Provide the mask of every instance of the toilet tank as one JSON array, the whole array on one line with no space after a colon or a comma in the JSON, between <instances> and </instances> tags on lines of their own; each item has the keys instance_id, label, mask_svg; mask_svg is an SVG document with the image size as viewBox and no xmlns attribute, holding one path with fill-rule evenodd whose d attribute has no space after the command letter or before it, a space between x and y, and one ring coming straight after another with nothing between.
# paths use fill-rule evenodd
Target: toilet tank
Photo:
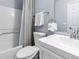
<instances>
[{"instance_id":1,"label":"toilet tank","mask_svg":"<svg viewBox=\"0 0 79 59\"><path fill-rule=\"evenodd\" d=\"M38 32L33 32L34 36L34 41L37 42L35 41L46 36L46 33Z\"/></svg>"}]
</instances>

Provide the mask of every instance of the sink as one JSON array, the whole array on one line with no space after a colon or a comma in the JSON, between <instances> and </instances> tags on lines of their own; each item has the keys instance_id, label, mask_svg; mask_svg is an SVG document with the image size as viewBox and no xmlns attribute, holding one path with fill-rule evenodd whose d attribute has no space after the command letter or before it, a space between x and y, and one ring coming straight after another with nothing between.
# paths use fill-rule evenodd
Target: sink
<instances>
[{"instance_id":1,"label":"sink","mask_svg":"<svg viewBox=\"0 0 79 59\"><path fill-rule=\"evenodd\" d=\"M67 36L57 34L51 35L47 37L40 39L38 40L45 43L51 46L53 46L57 48L68 52L73 53L79 56L76 52L79 52L79 40L73 39L68 36Z\"/></svg>"},{"instance_id":2,"label":"sink","mask_svg":"<svg viewBox=\"0 0 79 59\"><path fill-rule=\"evenodd\" d=\"M53 42L58 44L68 46L74 48L72 47L76 47L74 49L76 48L79 49L79 40L78 40L71 38L68 36L56 34L52 35L47 37L48 40L45 40L52 43ZM58 43L58 42L59 42L60 43Z\"/></svg>"},{"instance_id":3,"label":"sink","mask_svg":"<svg viewBox=\"0 0 79 59\"><path fill-rule=\"evenodd\" d=\"M38 43L41 46L45 47L45 48L48 48L49 50L56 52L59 54L63 55L64 56L64 55L67 55L67 54L64 53L68 53L68 55L72 56L73 57L73 56L77 56L78 58L79 59L79 40L76 40L76 39L71 38L69 36L61 35L59 34L50 35L50 36L45 37L38 40ZM64 51L63 54L62 51ZM55 50L52 50L55 49ZM57 50L56 50L57 49ZM58 51L58 52L57 51ZM61 53L62 53L62 54ZM72 58L71 59L72 59Z\"/></svg>"}]
</instances>

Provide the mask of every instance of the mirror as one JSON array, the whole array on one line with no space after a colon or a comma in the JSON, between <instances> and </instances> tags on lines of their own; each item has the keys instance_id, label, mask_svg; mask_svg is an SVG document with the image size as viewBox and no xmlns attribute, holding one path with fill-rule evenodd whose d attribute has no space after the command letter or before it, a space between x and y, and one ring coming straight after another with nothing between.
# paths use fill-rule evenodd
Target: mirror
<instances>
[{"instance_id":1,"label":"mirror","mask_svg":"<svg viewBox=\"0 0 79 59\"><path fill-rule=\"evenodd\" d=\"M70 32L70 28L76 29L79 28L79 1L77 0L55 0L55 19L58 26L58 32L68 32L69 33Z\"/></svg>"}]
</instances>

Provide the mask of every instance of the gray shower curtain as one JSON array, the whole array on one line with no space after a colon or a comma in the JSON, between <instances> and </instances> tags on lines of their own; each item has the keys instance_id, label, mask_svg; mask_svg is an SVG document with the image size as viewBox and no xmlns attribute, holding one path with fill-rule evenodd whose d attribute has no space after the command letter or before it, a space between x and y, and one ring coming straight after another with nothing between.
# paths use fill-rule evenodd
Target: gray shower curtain
<instances>
[{"instance_id":1,"label":"gray shower curtain","mask_svg":"<svg viewBox=\"0 0 79 59\"><path fill-rule=\"evenodd\" d=\"M19 44L21 45L25 45L26 46L31 45L31 44L32 35L31 37L32 32L32 0L23 0L23 4L22 17L21 23L20 36Z\"/></svg>"}]
</instances>

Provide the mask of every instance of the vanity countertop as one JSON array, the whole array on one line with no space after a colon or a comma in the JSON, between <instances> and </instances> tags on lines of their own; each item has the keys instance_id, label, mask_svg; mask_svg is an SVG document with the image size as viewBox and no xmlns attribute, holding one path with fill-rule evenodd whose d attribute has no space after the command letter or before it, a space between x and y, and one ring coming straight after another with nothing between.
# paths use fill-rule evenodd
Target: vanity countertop
<instances>
[{"instance_id":1,"label":"vanity countertop","mask_svg":"<svg viewBox=\"0 0 79 59\"><path fill-rule=\"evenodd\" d=\"M74 59L79 59L79 40L72 39L68 36L67 36L56 34L53 35L51 35L47 37L42 38L38 40L37 39L38 45L39 43L41 47L42 46L58 54L61 54L59 55L66 57L64 58L72 59L76 58Z\"/></svg>"}]
</instances>

